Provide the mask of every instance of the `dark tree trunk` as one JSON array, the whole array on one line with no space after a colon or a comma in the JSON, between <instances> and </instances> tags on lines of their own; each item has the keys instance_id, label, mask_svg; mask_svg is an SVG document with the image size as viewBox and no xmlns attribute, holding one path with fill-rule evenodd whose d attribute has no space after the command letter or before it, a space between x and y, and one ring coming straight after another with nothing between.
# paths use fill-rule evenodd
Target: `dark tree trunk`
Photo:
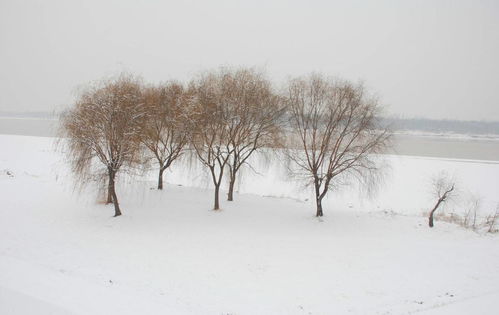
<instances>
[{"instance_id":1,"label":"dark tree trunk","mask_svg":"<svg viewBox=\"0 0 499 315\"><path fill-rule=\"evenodd\" d=\"M229 189L228 194L228 201L233 201L233 194L236 178L236 177L235 173L230 175Z\"/></svg>"},{"instance_id":2,"label":"dark tree trunk","mask_svg":"<svg viewBox=\"0 0 499 315\"><path fill-rule=\"evenodd\" d=\"M239 165L240 157L236 150L233 153L233 160L231 164L229 164L229 185L228 196L227 200L229 201L233 201L233 195L236 179L237 173L239 169L240 163Z\"/></svg>"},{"instance_id":3,"label":"dark tree trunk","mask_svg":"<svg viewBox=\"0 0 499 315\"><path fill-rule=\"evenodd\" d=\"M214 203L214 207L213 210L218 210L220 209L219 204L219 191L220 185L222 181L223 175L223 164L220 171L220 172L218 176L216 176L215 171L215 167L211 166L210 165L210 170L212 177L213 183L215 187Z\"/></svg>"},{"instance_id":4,"label":"dark tree trunk","mask_svg":"<svg viewBox=\"0 0 499 315\"><path fill-rule=\"evenodd\" d=\"M317 208L316 217L322 217L323 215L322 202L323 201L319 198L316 199Z\"/></svg>"},{"instance_id":5,"label":"dark tree trunk","mask_svg":"<svg viewBox=\"0 0 499 315\"><path fill-rule=\"evenodd\" d=\"M112 170L109 170L109 189L111 193L112 197L112 201L114 205L115 210L115 214L114 217L120 216L122 214L120 209L118 200L115 189L115 178L116 172Z\"/></svg>"},{"instance_id":6,"label":"dark tree trunk","mask_svg":"<svg viewBox=\"0 0 499 315\"><path fill-rule=\"evenodd\" d=\"M109 204L113 202L112 195L112 187L111 180L109 180L108 184L107 195L107 199L106 204Z\"/></svg>"},{"instance_id":7,"label":"dark tree trunk","mask_svg":"<svg viewBox=\"0 0 499 315\"><path fill-rule=\"evenodd\" d=\"M316 202L317 209L316 213L316 217L321 217L323 216L322 201L322 197L320 191L320 185L318 180L316 179L314 183L315 188Z\"/></svg>"},{"instance_id":8,"label":"dark tree trunk","mask_svg":"<svg viewBox=\"0 0 499 315\"><path fill-rule=\"evenodd\" d=\"M429 226L430 228L434 226L433 220L434 218L434 212L437 210L441 203L446 201L449 193L451 193L454 189L454 184L452 184L451 188L445 191L439 198L433 209L430 211L429 220Z\"/></svg>"},{"instance_id":9,"label":"dark tree trunk","mask_svg":"<svg viewBox=\"0 0 499 315\"><path fill-rule=\"evenodd\" d=\"M161 166L159 170L158 185L158 190L162 190L163 188L163 176L164 168Z\"/></svg>"},{"instance_id":10,"label":"dark tree trunk","mask_svg":"<svg viewBox=\"0 0 499 315\"><path fill-rule=\"evenodd\" d=\"M219 190L220 184L215 184L215 191L214 206L214 210L218 210L220 209L219 206Z\"/></svg>"},{"instance_id":11,"label":"dark tree trunk","mask_svg":"<svg viewBox=\"0 0 499 315\"><path fill-rule=\"evenodd\" d=\"M443 200L441 199L439 199L432 210L430 211L429 220L429 227L433 227L434 225L434 215L435 211L436 211Z\"/></svg>"}]
</instances>

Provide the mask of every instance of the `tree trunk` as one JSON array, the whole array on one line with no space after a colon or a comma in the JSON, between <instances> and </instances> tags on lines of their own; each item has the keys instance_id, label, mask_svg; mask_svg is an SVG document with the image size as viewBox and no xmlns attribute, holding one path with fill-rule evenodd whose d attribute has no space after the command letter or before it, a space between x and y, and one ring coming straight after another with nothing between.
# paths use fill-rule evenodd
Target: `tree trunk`
<instances>
[{"instance_id":1,"label":"tree trunk","mask_svg":"<svg viewBox=\"0 0 499 315\"><path fill-rule=\"evenodd\" d=\"M230 178L229 186L228 197L227 201L233 201L233 194L236 178L235 172L233 175L231 173Z\"/></svg>"},{"instance_id":2,"label":"tree trunk","mask_svg":"<svg viewBox=\"0 0 499 315\"><path fill-rule=\"evenodd\" d=\"M322 204L322 200L319 198L316 199L317 208L316 217L322 217L323 215Z\"/></svg>"},{"instance_id":3,"label":"tree trunk","mask_svg":"<svg viewBox=\"0 0 499 315\"><path fill-rule=\"evenodd\" d=\"M219 191L220 185L222 181L223 175L223 166L222 164L220 172L217 180L217 176L215 174L215 167L211 166L210 165L210 170L212 177L213 183L215 187L214 206L213 210L218 210L220 209L219 204Z\"/></svg>"},{"instance_id":4,"label":"tree trunk","mask_svg":"<svg viewBox=\"0 0 499 315\"><path fill-rule=\"evenodd\" d=\"M109 204L113 202L112 195L112 187L111 180L109 180L108 185L107 195L107 199L106 204Z\"/></svg>"},{"instance_id":5,"label":"tree trunk","mask_svg":"<svg viewBox=\"0 0 499 315\"><path fill-rule=\"evenodd\" d=\"M215 184L215 192L214 205L214 209L212 210L219 210L219 190L220 184Z\"/></svg>"},{"instance_id":6,"label":"tree trunk","mask_svg":"<svg viewBox=\"0 0 499 315\"><path fill-rule=\"evenodd\" d=\"M429 220L429 227L433 227L434 225L434 214L436 210L437 210L439 206L442 201L442 199L439 199L432 210L430 211Z\"/></svg>"},{"instance_id":7,"label":"tree trunk","mask_svg":"<svg viewBox=\"0 0 499 315\"><path fill-rule=\"evenodd\" d=\"M115 171L111 170L109 170L109 189L111 193L114 206L115 210L115 214L114 217L120 216L122 214L120 209L119 204L116 193L115 188L115 175L116 175Z\"/></svg>"},{"instance_id":8,"label":"tree trunk","mask_svg":"<svg viewBox=\"0 0 499 315\"><path fill-rule=\"evenodd\" d=\"M163 176L164 168L162 167L161 166L159 170L158 185L158 190L162 190L163 188Z\"/></svg>"},{"instance_id":9,"label":"tree trunk","mask_svg":"<svg viewBox=\"0 0 499 315\"><path fill-rule=\"evenodd\" d=\"M316 202L317 209L316 213L316 217L321 217L323 216L322 203L322 197L320 191L320 185L318 180L316 179L314 183L315 188Z\"/></svg>"},{"instance_id":10,"label":"tree trunk","mask_svg":"<svg viewBox=\"0 0 499 315\"><path fill-rule=\"evenodd\" d=\"M454 189L454 184L452 184L451 188L445 191L439 198L433 209L431 211L429 217L429 226L430 228L434 226L433 221L434 212L437 210L441 203L446 201L449 193L451 193Z\"/></svg>"}]
</instances>

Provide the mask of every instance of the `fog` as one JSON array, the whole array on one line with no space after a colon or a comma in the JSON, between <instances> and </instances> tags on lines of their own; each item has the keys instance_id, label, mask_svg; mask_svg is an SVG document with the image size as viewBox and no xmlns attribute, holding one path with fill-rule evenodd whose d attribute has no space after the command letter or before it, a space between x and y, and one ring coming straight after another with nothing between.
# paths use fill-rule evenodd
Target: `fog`
<instances>
[{"instance_id":1,"label":"fog","mask_svg":"<svg viewBox=\"0 0 499 315\"><path fill-rule=\"evenodd\" d=\"M113 75L121 71L129 71L143 76L146 81L155 82L172 79L187 80L200 71L224 65L255 66L266 71L271 78L279 83L290 77L316 71L357 81L362 79L386 106L386 114L407 117L489 120L499 120L499 95L496 90L499 85L499 1L255 1L33 1L1 0L0 6L0 111L45 111L60 110L70 105L79 87L90 81Z\"/></svg>"}]
</instances>

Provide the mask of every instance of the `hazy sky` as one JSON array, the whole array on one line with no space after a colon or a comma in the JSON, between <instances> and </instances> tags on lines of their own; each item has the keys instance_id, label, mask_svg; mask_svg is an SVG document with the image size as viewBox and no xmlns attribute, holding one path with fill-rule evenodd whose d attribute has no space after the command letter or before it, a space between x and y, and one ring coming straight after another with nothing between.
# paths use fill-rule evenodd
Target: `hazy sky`
<instances>
[{"instance_id":1,"label":"hazy sky","mask_svg":"<svg viewBox=\"0 0 499 315\"><path fill-rule=\"evenodd\" d=\"M288 77L316 71L357 81L361 80L380 97L389 114L414 117L486 120L499 120L499 1L437 1L341 1L319 0L297 1L228 1L102 1L48 1L0 0L0 111L34 111L59 110L71 104L78 85L126 70L143 76L145 80L155 82L173 79L186 80L199 71L224 65L255 66L266 70L269 76L280 83Z\"/></svg>"}]
</instances>

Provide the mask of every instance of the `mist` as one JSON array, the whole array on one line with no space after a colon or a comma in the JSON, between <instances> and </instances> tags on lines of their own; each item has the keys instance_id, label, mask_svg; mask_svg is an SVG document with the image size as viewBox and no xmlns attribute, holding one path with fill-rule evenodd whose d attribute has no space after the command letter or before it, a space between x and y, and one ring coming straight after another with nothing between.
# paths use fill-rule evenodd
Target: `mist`
<instances>
[{"instance_id":1,"label":"mist","mask_svg":"<svg viewBox=\"0 0 499 315\"><path fill-rule=\"evenodd\" d=\"M150 83L175 79L187 81L199 72L223 65L254 66L265 71L279 85L289 77L305 74L314 71L365 83L369 90L378 95L386 110L385 115L439 119L480 120L499 120L499 95L495 92L499 82L499 4L495 1L271 1L74 1L3 1L0 6L0 111L59 111L71 105L80 88L89 82L127 71L140 75Z\"/></svg>"}]
</instances>

